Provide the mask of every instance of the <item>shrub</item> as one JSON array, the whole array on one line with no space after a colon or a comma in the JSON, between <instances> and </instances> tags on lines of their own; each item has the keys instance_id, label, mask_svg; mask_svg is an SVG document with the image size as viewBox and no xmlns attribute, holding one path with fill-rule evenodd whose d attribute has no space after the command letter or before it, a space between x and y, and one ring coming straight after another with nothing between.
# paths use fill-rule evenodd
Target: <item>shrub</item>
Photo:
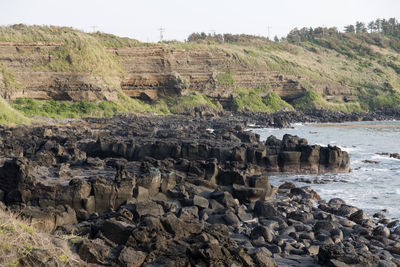
<instances>
[{"instance_id":1,"label":"shrub","mask_svg":"<svg viewBox=\"0 0 400 267\"><path fill-rule=\"evenodd\" d=\"M238 88L235 92L239 95L235 97L233 101L234 109L238 111L242 111L263 112L268 112L268 108L267 107L264 103L261 96L255 90L242 88Z\"/></svg>"},{"instance_id":2,"label":"shrub","mask_svg":"<svg viewBox=\"0 0 400 267\"><path fill-rule=\"evenodd\" d=\"M275 112L283 110L293 110L293 107L288 103L283 100L274 92L270 92L263 100L263 102L267 107L270 113L271 112Z\"/></svg>"},{"instance_id":3,"label":"shrub","mask_svg":"<svg viewBox=\"0 0 400 267\"><path fill-rule=\"evenodd\" d=\"M293 106L297 109L300 110L304 110L317 107L319 108L325 106L324 100L316 93L312 91L307 91L303 97L297 99L293 102Z\"/></svg>"},{"instance_id":4,"label":"shrub","mask_svg":"<svg viewBox=\"0 0 400 267\"><path fill-rule=\"evenodd\" d=\"M370 109L373 110L377 108L384 107L399 107L400 105L400 94L398 93L393 93L386 95L376 96L367 100L366 101Z\"/></svg>"}]
</instances>

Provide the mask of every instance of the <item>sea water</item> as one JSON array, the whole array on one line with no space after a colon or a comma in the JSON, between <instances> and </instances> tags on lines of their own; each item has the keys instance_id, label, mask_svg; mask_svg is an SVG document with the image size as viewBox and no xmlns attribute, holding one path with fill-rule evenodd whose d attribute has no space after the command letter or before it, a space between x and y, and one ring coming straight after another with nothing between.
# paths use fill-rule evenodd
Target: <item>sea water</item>
<instances>
[{"instance_id":1,"label":"sea water","mask_svg":"<svg viewBox=\"0 0 400 267\"><path fill-rule=\"evenodd\" d=\"M312 187L326 200L337 197L345 200L347 204L354 205L372 215L376 212L384 211L386 218L400 219L400 159L391 158L386 155L378 155L378 153L400 153L400 121L385 121L383 122L356 122L336 124L293 124L293 129L276 129L268 128L252 129L253 132L260 134L262 140L266 140L271 135L281 139L286 133L308 139L308 144L335 145L348 152L350 157L350 163L351 173L312 175L276 175L270 176L271 185L278 186L286 181L291 181L300 186L308 185ZM308 184L299 180L327 180L329 184ZM365 160L375 161L378 163L366 163Z\"/></svg>"}]
</instances>

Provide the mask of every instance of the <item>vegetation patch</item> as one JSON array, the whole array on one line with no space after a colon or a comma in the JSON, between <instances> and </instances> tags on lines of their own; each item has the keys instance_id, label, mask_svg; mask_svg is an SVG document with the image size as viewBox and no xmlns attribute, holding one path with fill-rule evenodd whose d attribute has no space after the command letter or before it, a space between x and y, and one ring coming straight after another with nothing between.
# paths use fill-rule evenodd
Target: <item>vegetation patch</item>
<instances>
[{"instance_id":1,"label":"vegetation patch","mask_svg":"<svg viewBox=\"0 0 400 267\"><path fill-rule=\"evenodd\" d=\"M274 92L270 92L264 99L263 97L263 102L267 107L270 113L271 112L276 112L284 110L288 111L290 110L294 110L294 108L288 103L280 98L281 97Z\"/></svg>"},{"instance_id":2,"label":"vegetation patch","mask_svg":"<svg viewBox=\"0 0 400 267\"><path fill-rule=\"evenodd\" d=\"M374 97L366 98L363 100L368 106L370 110L372 110L383 107L389 107L396 108L400 107L400 94L396 92L394 92L389 94L376 96L376 94Z\"/></svg>"},{"instance_id":3,"label":"vegetation patch","mask_svg":"<svg viewBox=\"0 0 400 267\"><path fill-rule=\"evenodd\" d=\"M219 85L226 86L234 86L235 82L234 77L233 79L233 74L231 70L229 70L223 73L218 73L217 77L217 81Z\"/></svg>"},{"instance_id":4,"label":"vegetation patch","mask_svg":"<svg viewBox=\"0 0 400 267\"><path fill-rule=\"evenodd\" d=\"M30 122L31 121L19 112L12 108L7 101L0 97L0 124L25 124Z\"/></svg>"},{"instance_id":5,"label":"vegetation patch","mask_svg":"<svg viewBox=\"0 0 400 267\"><path fill-rule=\"evenodd\" d=\"M2 77L2 81L4 85L4 88L5 90L14 89L20 88L21 86L15 79L14 73L9 69L8 70L7 66L1 63L0 64L0 73Z\"/></svg>"},{"instance_id":6,"label":"vegetation patch","mask_svg":"<svg viewBox=\"0 0 400 267\"><path fill-rule=\"evenodd\" d=\"M185 113L186 111L195 107L206 106L212 109L217 110L221 110L221 107L216 105L207 97L201 94L191 94L187 96L175 97L167 97L157 101L155 105L155 109L161 112L166 114L171 113L179 114L181 113Z\"/></svg>"},{"instance_id":7,"label":"vegetation patch","mask_svg":"<svg viewBox=\"0 0 400 267\"><path fill-rule=\"evenodd\" d=\"M83 101L75 102L64 101L44 100L35 100L31 98L20 98L13 102L12 105L15 109L27 116L35 116L57 118L68 118L91 117L110 117L119 114L123 114L141 112L161 113L161 111L157 109L157 107L144 103L140 100L132 99L121 93L119 95L119 99L113 102L104 100L96 102Z\"/></svg>"},{"instance_id":8,"label":"vegetation patch","mask_svg":"<svg viewBox=\"0 0 400 267\"><path fill-rule=\"evenodd\" d=\"M108 101L89 102L87 101L72 102L66 101L42 100L36 100L29 98L19 98L11 104L15 109L27 116L35 116L57 118L101 117L110 117L119 114L126 114L140 112L146 112L160 114L183 113L192 108L202 106L207 106L215 110L220 110L221 108L210 101L206 96L199 94L192 94L188 96L176 97L167 97L150 104L145 103L139 100L130 98L120 92L118 100L112 102Z\"/></svg>"},{"instance_id":9,"label":"vegetation patch","mask_svg":"<svg viewBox=\"0 0 400 267\"><path fill-rule=\"evenodd\" d=\"M293 107L297 110L305 110L315 108L346 112L357 112L366 111L366 107L358 102L357 101L353 102L348 102L346 103L342 101L337 100L332 102L329 102L320 96L320 95L313 91L307 91L304 96L297 99L293 102Z\"/></svg>"},{"instance_id":10,"label":"vegetation patch","mask_svg":"<svg viewBox=\"0 0 400 267\"><path fill-rule=\"evenodd\" d=\"M267 107L264 103L262 98L258 92L254 90L250 89L243 88L239 88L235 91L238 95L234 98L233 103L235 110L240 111L262 112L268 112L268 108Z\"/></svg>"},{"instance_id":11,"label":"vegetation patch","mask_svg":"<svg viewBox=\"0 0 400 267\"><path fill-rule=\"evenodd\" d=\"M312 91L307 91L304 96L300 98L295 100L293 104L294 107L299 110L305 110L311 108L320 108L326 106L326 102L323 100L321 96L316 93Z\"/></svg>"},{"instance_id":12,"label":"vegetation patch","mask_svg":"<svg viewBox=\"0 0 400 267\"><path fill-rule=\"evenodd\" d=\"M267 90L267 88L259 87L261 88L254 89L238 88L236 91L237 95L234 99L233 103L236 111L240 111L263 112L268 113L272 113L277 112L283 110L293 110L293 107L288 103L283 100L274 92L268 92L264 98L259 95Z\"/></svg>"},{"instance_id":13,"label":"vegetation patch","mask_svg":"<svg viewBox=\"0 0 400 267\"><path fill-rule=\"evenodd\" d=\"M138 46L142 46L145 44L133 39L125 37L121 37L111 34L100 32L98 31L94 33L89 34L98 40L100 44L106 47L113 48L134 47Z\"/></svg>"}]
</instances>

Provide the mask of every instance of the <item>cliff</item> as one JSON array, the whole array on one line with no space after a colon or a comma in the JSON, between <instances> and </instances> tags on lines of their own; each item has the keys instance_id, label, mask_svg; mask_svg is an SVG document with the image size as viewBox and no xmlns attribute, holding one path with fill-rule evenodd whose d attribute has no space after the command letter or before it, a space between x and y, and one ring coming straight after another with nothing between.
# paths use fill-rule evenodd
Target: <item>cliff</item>
<instances>
[{"instance_id":1,"label":"cliff","mask_svg":"<svg viewBox=\"0 0 400 267\"><path fill-rule=\"evenodd\" d=\"M275 92L284 100L292 104L301 99L299 107L306 92L311 91L317 94L321 99L313 104L352 111L366 107L358 102L374 95L384 95L396 93L400 86L400 80L395 63L400 57L399 53L389 47L380 47L375 44L361 43L375 53L374 57L367 55L349 56L347 52L340 53L335 47L308 42L297 43L283 42L276 43L265 39L253 37L235 42L226 43L205 41L181 43L177 42L153 44L144 44L133 40L100 33L89 34L68 28L15 25L10 27L0 27L0 91L2 96L9 100L25 97L44 100L117 100L120 88L128 96L146 101L153 101L167 96L175 97L197 92L204 95L228 109L232 109L233 101L242 89L256 90L261 99L271 92Z\"/></svg>"}]
</instances>

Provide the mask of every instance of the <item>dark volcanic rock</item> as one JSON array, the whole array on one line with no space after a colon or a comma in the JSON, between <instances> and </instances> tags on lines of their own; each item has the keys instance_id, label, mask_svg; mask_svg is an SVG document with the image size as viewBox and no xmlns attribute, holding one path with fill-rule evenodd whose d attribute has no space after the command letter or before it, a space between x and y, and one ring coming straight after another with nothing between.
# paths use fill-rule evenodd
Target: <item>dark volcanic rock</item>
<instances>
[{"instance_id":1,"label":"dark volcanic rock","mask_svg":"<svg viewBox=\"0 0 400 267\"><path fill-rule=\"evenodd\" d=\"M317 193L309 187L298 187L289 181L276 189L269 184L268 172L309 173L346 172L350 169L348 155L337 147L312 146L303 138L286 134L281 141L271 135L265 142L260 142L260 136L245 129L251 124L283 126L298 118L299 114L281 113L270 116L262 114L216 117L206 117L206 110L193 109L194 114L204 114L194 118L182 116L118 116L113 118L87 119L55 125L0 128L0 201L6 202L0 208L12 210L44 231L65 235L79 235L79 240L70 243L86 264L116 266L276 266L275 259L290 266L315 264L316 254L322 264L353 264L376 263L375 257L381 257L380 264L396 262L398 234L383 217L379 225L357 209L339 200L322 201Z\"/></svg>"}]
</instances>

